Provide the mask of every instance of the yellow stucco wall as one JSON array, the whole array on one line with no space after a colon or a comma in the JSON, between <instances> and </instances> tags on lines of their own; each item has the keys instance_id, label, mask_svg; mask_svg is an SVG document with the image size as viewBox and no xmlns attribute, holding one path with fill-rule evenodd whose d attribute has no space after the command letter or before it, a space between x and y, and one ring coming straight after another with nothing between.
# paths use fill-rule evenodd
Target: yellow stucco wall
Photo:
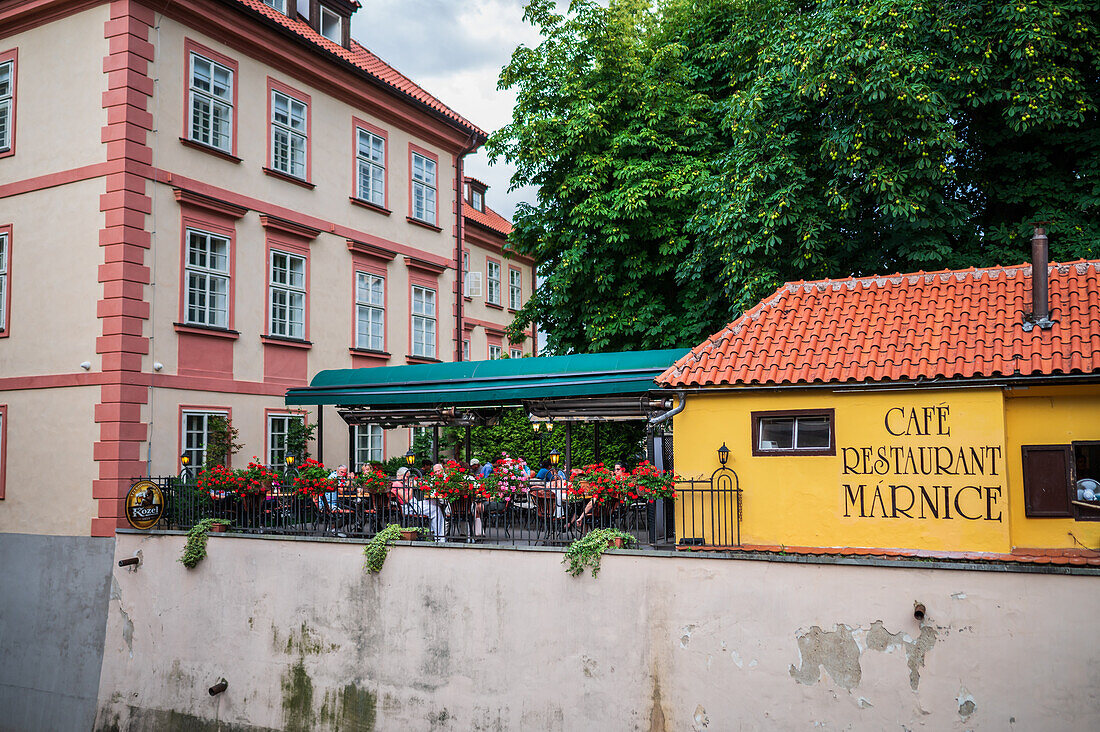
<instances>
[{"instance_id":1,"label":"yellow stucco wall","mask_svg":"<svg viewBox=\"0 0 1100 732\"><path fill-rule=\"evenodd\" d=\"M1050 518L1026 518L1023 498L1021 446L1026 445L1070 444L1075 441L1100 441L1100 385L1083 387L1014 389L1006 392L1005 406L1010 485L1018 487L1010 496L1010 509L1013 546L1025 548L1047 547L1096 549L1100 544L1100 522Z\"/></svg>"},{"instance_id":2,"label":"yellow stucco wall","mask_svg":"<svg viewBox=\"0 0 1100 732\"><path fill-rule=\"evenodd\" d=\"M1094 548L1100 544L1100 522L1025 517L1021 444L1065 444L1077 440L1100 440L1100 387L1065 387L1021 389L975 388L864 391L798 390L768 392L743 390L689 395L684 413L675 420L675 466L683 478L707 478L719 467L717 450L724 442L730 450L729 467L736 472L743 493L742 544L995 552L1002 553L1017 548ZM752 455L752 412L833 408L836 455ZM736 511L722 504L712 513L702 495L683 492L677 508L677 536L702 538L707 545L731 544L725 537Z\"/></svg>"},{"instance_id":3,"label":"yellow stucco wall","mask_svg":"<svg viewBox=\"0 0 1100 732\"><path fill-rule=\"evenodd\" d=\"M833 392L826 390L689 395L685 412L675 419L676 472L685 477L708 477L718 466L717 450L724 441L730 451L729 467L736 471L743 492L742 544L1008 552L1010 517L1006 492L1003 403L1000 390L950 390ZM752 456L752 411L835 409L835 456ZM712 531L706 520L694 519L709 544ZM977 450L983 464L977 466L971 448ZM959 450L963 451L965 467L959 471ZM889 429L885 420L892 409Z\"/></svg>"}]
</instances>

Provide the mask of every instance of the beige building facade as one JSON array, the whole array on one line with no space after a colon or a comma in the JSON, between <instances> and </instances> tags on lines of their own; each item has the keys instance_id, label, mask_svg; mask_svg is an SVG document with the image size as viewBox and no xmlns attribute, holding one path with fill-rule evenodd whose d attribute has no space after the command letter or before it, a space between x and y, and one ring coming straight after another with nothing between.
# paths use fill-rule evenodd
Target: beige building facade
<instances>
[{"instance_id":1,"label":"beige building facade","mask_svg":"<svg viewBox=\"0 0 1100 732\"><path fill-rule=\"evenodd\" d=\"M462 160L486 140L484 132L349 38L350 17L359 4L336 0L295 4L286 0L185 0L162 7L127 1L40 0L5 4L0 16L0 408L0 532L109 536L125 522L121 503L134 476L176 474L182 452L201 462L210 415L230 416L244 446L236 459L280 462L288 419L318 420L318 415L287 411L281 396L323 369L534 355L534 338L512 344L503 331L534 288L533 262L507 252L508 222L487 208L483 184L475 208ZM380 460L406 450L409 431L354 433L332 413L319 440L327 464ZM36 479L46 467L68 478L43 501ZM495 302L487 299L490 276L496 281Z\"/></svg>"}]
</instances>

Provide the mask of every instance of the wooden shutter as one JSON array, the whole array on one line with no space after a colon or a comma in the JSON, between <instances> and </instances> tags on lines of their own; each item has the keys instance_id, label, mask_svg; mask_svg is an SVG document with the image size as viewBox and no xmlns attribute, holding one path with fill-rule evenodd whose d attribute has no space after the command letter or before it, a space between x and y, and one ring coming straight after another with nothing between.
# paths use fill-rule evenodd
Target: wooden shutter
<instances>
[{"instance_id":1,"label":"wooden shutter","mask_svg":"<svg viewBox=\"0 0 1100 732\"><path fill-rule=\"evenodd\" d=\"M1072 518L1073 514L1070 502L1072 450L1070 445L1022 445L1023 479L1025 499L1025 514L1030 517L1059 517Z\"/></svg>"}]
</instances>

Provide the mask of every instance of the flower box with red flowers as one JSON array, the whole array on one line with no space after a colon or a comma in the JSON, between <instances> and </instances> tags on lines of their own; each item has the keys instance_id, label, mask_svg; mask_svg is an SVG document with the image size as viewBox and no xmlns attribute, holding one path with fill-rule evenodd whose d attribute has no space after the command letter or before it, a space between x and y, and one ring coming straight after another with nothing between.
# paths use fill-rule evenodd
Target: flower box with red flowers
<instances>
[{"instance_id":1,"label":"flower box with red flowers","mask_svg":"<svg viewBox=\"0 0 1100 732\"><path fill-rule=\"evenodd\" d=\"M480 483L484 492L494 500L511 501L519 494L525 493L528 489L529 478L526 471L520 461L508 457L504 457L494 463L493 472L481 479Z\"/></svg>"},{"instance_id":2,"label":"flower box with red flowers","mask_svg":"<svg viewBox=\"0 0 1100 732\"><path fill-rule=\"evenodd\" d=\"M391 488L391 478L385 474L385 472L378 467L357 473L354 479L354 482L359 492L374 495L383 495L389 492Z\"/></svg>"},{"instance_id":3,"label":"flower box with red flowers","mask_svg":"<svg viewBox=\"0 0 1100 732\"><path fill-rule=\"evenodd\" d=\"M450 460L442 465L442 472L433 472L424 478L424 484L431 497L443 502L452 503L464 499L474 499L479 500L488 498L488 493L483 487L472 480L457 462Z\"/></svg>"},{"instance_id":4,"label":"flower box with red flowers","mask_svg":"<svg viewBox=\"0 0 1100 732\"><path fill-rule=\"evenodd\" d=\"M572 500L592 500L598 505L613 505L624 499L629 492L624 477L611 471L602 462L585 466L581 471L573 476L573 480L567 491L568 498Z\"/></svg>"},{"instance_id":5,"label":"flower box with red flowers","mask_svg":"<svg viewBox=\"0 0 1100 732\"><path fill-rule=\"evenodd\" d=\"M676 499L675 485L680 478L672 471L660 470L647 461L643 461L631 472L629 481L637 498L650 501L660 499Z\"/></svg>"},{"instance_id":6,"label":"flower box with red flowers","mask_svg":"<svg viewBox=\"0 0 1100 732\"><path fill-rule=\"evenodd\" d=\"M337 490L337 482L329 477L331 471L320 462L307 458L301 465L292 483L292 489L295 494L302 497L315 497Z\"/></svg>"}]
</instances>

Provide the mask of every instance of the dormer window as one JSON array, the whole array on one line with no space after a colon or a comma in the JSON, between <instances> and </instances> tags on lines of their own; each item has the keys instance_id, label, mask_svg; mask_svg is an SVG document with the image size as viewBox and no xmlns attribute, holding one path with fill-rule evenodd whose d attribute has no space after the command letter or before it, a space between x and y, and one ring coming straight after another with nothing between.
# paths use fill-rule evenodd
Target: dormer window
<instances>
[{"instance_id":1,"label":"dormer window","mask_svg":"<svg viewBox=\"0 0 1100 732\"><path fill-rule=\"evenodd\" d=\"M286 6L287 0L263 0L264 4L265 4L274 9L285 15L287 12Z\"/></svg>"},{"instance_id":2,"label":"dormer window","mask_svg":"<svg viewBox=\"0 0 1100 732\"><path fill-rule=\"evenodd\" d=\"M343 40L342 17L336 13L321 5L320 10L320 25L319 32L326 38L338 44L342 44Z\"/></svg>"},{"instance_id":3,"label":"dormer window","mask_svg":"<svg viewBox=\"0 0 1100 732\"><path fill-rule=\"evenodd\" d=\"M486 186L479 181L472 179L467 179L465 185L465 197L468 203L477 211L484 212L484 199Z\"/></svg>"}]
</instances>

